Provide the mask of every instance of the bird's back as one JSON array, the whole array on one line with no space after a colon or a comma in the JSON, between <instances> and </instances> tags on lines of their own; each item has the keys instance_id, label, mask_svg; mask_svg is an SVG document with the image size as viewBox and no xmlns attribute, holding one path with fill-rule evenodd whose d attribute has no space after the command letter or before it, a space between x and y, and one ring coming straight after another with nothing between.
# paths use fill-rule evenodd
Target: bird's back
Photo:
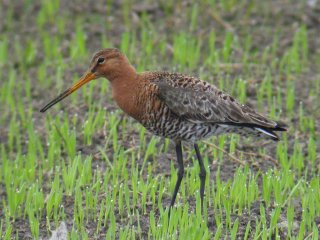
<instances>
[{"instance_id":1,"label":"bird's back","mask_svg":"<svg viewBox=\"0 0 320 240\"><path fill-rule=\"evenodd\" d=\"M145 84L145 91L147 96L144 100L145 113L141 122L146 128L155 134L177 140L194 141L214 135L229 133L236 133L242 135L248 135L269 137L274 140L279 140L274 131L285 131L284 126L257 113L251 108L238 102L237 100L210 84L197 78L175 73L161 72L148 72L140 74Z\"/></svg>"}]
</instances>

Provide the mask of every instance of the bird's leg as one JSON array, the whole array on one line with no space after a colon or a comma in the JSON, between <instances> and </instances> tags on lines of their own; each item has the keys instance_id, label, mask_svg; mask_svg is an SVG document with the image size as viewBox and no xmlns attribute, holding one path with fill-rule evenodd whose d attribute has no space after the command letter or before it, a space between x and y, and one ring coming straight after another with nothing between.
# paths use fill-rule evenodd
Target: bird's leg
<instances>
[{"instance_id":1,"label":"bird's leg","mask_svg":"<svg viewBox=\"0 0 320 240\"><path fill-rule=\"evenodd\" d=\"M200 168L200 175L199 173L200 181L200 189L201 207L201 211L203 211L203 204L204 192L206 176L206 171L203 162L203 160L200 153L198 145L195 142L194 146L196 153Z\"/></svg>"},{"instance_id":2,"label":"bird's leg","mask_svg":"<svg viewBox=\"0 0 320 240\"><path fill-rule=\"evenodd\" d=\"M173 207L177 194L178 191L184 174L184 167L183 163L182 150L181 141L177 141L179 142L176 142L176 152L178 164L178 176L175 187L172 197L171 201L170 206L169 213L170 211L170 209Z\"/></svg>"}]
</instances>

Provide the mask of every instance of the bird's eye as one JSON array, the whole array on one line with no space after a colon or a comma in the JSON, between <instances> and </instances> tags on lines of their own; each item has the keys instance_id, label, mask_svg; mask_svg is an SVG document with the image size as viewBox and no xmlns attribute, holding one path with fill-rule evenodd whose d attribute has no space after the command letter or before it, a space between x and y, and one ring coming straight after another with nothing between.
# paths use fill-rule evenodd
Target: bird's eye
<instances>
[{"instance_id":1,"label":"bird's eye","mask_svg":"<svg viewBox=\"0 0 320 240\"><path fill-rule=\"evenodd\" d=\"M97 64L102 64L105 60L105 59L101 57L99 58L98 58L97 62L99 63Z\"/></svg>"}]
</instances>

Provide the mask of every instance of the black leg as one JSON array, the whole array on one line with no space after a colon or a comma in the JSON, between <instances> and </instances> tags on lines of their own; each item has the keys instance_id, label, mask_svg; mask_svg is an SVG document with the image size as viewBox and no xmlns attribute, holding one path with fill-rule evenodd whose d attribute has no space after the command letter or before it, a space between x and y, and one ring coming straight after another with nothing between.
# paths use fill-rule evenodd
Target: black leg
<instances>
[{"instance_id":1,"label":"black leg","mask_svg":"<svg viewBox=\"0 0 320 240\"><path fill-rule=\"evenodd\" d=\"M202 211L203 209L203 205L204 191L206 176L206 171L203 162L203 160L200 153L198 145L195 142L194 146L196 153L200 168L200 175L199 173L200 181L200 190L201 206Z\"/></svg>"},{"instance_id":2,"label":"black leg","mask_svg":"<svg viewBox=\"0 0 320 240\"><path fill-rule=\"evenodd\" d=\"M181 141L177 142L176 143L176 152L178 164L178 177L173 194L170 205L170 209L174 206L172 205L174 205L177 194L178 191L184 174L184 170L182 154L182 150ZM170 211L169 209L169 214L170 212Z\"/></svg>"}]
</instances>

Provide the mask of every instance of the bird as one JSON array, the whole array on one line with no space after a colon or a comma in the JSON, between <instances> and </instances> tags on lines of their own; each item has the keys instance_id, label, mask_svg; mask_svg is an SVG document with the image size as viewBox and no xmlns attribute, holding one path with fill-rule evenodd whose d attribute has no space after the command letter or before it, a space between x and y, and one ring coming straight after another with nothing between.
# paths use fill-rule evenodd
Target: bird
<instances>
[{"instance_id":1,"label":"bird","mask_svg":"<svg viewBox=\"0 0 320 240\"><path fill-rule=\"evenodd\" d=\"M203 204L206 175L206 170L197 141L214 136L231 133L246 136L250 136L278 141L279 137L275 132L288 130L284 123L272 120L257 112L247 105L242 104L233 97L211 84L196 77L175 73L156 71L149 71L138 73L125 55L118 48L107 48L99 51L94 54L89 67L85 74L72 86L42 108L40 112L44 112L90 81L100 78L106 78L110 83L113 99L124 112L139 122L149 131L155 135L172 140L175 144L176 157L178 165L177 178L170 203L169 212L174 205L184 174L182 143L189 142L193 145L200 168L200 191L201 209L203 209Z\"/></svg>"}]
</instances>

